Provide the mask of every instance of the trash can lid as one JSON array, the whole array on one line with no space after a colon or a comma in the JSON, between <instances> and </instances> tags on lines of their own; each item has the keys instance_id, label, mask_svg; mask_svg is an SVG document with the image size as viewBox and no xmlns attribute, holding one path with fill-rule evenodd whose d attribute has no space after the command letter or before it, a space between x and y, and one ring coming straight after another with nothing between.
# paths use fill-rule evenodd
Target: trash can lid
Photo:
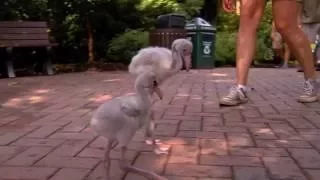
<instances>
[{"instance_id":1,"label":"trash can lid","mask_svg":"<svg viewBox=\"0 0 320 180\"><path fill-rule=\"evenodd\" d=\"M186 24L185 28L188 30L193 30L197 29L202 30L207 30L214 31L217 29L214 27L209 23L203 19L199 17L195 17L197 18L194 18Z\"/></svg>"},{"instance_id":2,"label":"trash can lid","mask_svg":"<svg viewBox=\"0 0 320 180\"><path fill-rule=\"evenodd\" d=\"M181 14L175 13L166 13L168 14L163 14L158 16L157 19L165 17L174 16L178 17L185 18L185 16Z\"/></svg>"},{"instance_id":3,"label":"trash can lid","mask_svg":"<svg viewBox=\"0 0 320 180\"><path fill-rule=\"evenodd\" d=\"M180 14L170 13L171 14L166 14L160 15L158 16L155 23L155 27L158 29L167 28L177 28L182 29L184 28L186 23L186 17Z\"/></svg>"}]
</instances>

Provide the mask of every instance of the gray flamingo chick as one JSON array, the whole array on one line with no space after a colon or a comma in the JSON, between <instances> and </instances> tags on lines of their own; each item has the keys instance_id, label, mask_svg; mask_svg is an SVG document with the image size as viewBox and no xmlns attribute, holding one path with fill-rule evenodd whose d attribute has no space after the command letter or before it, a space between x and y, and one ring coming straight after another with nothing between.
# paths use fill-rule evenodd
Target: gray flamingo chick
<instances>
[{"instance_id":1,"label":"gray flamingo chick","mask_svg":"<svg viewBox=\"0 0 320 180\"><path fill-rule=\"evenodd\" d=\"M110 160L109 155L111 150L118 145L121 150L120 166L123 170L139 174L149 179L160 180L167 180L167 178L162 177L152 172L137 168L125 162L124 156L127 149L127 146L135 134L137 130L148 124L150 117L150 110L152 103L152 95L155 91L162 100L162 93L158 86L155 74L151 72L144 72L138 76L135 82L136 95L126 95L111 100L101 105L93 115L91 122L91 127L101 136L108 140L108 145L106 149L104 161L106 170L106 176L107 180L110 180Z\"/></svg>"},{"instance_id":2,"label":"gray flamingo chick","mask_svg":"<svg viewBox=\"0 0 320 180\"><path fill-rule=\"evenodd\" d=\"M134 75L138 75L145 72L155 72L158 84L158 85L162 85L166 80L172 77L179 72L182 68L184 63L187 72L191 67L191 59L193 48L192 42L184 38L180 38L173 41L170 49L164 47L150 46L139 50L137 54L133 56L128 67L128 72ZM159 139L154 139L151 134L154 130L155 124L154 115L155 114L151 113L150 120L148 125L150 130L146 132L146 144L162 144ZM164 147L154 149L156 154L167 153L168 148Z\"/></svg>"}]
</instances>

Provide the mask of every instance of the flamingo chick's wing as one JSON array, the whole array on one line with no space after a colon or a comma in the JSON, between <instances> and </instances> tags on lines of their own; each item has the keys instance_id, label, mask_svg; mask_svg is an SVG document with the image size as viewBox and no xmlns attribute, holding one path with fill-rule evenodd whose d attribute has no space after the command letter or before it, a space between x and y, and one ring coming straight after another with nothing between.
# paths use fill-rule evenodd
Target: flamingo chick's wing
<instances>
[{"instance_id":1,"label":"flamingo chick's wing","mask_svg":"<svg viewBox=\"0 0 320 180\"><path fill-rule=\"evenodd\" d=\"M141 113L141 107L139 106L142 106L138 103L137 102L136 98L133 96L130 96L126 97L126 99L120 99L120 107L121 111L125 113L127 116L132 117L138 117Z\"/></svg>"}]
</instances>

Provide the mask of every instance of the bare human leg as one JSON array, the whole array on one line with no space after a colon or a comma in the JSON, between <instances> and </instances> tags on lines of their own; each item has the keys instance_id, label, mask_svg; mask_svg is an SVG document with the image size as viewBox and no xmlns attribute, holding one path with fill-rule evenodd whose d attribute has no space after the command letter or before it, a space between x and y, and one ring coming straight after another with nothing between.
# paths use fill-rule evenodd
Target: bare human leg
<instances>
[{"instance_id":1,"label":"bare human leg","mask_svg":"<svg viewBox=\"0 0 320 180\"><path fill-rule=\"evenodd\" d=\"M247 98L245 90L245 86L247 85L247 82L249 70L256 48L256 39L257 29L259 25L260 20L263 14L265 5L265 0L240 0L240 23L237 37L236 60L237 87L231 88L228 95L225 96L220 99L220 105L227 105L231 106L236 105L247 102Z\"/></svg>"},{"instance_id":2,"label":"bare human leg","mask_svg":"<svg viewBox=\"0 0 320 180\"><path fill-rule=\"evenodd\" d=\"M282 67L285 68L289 67L288 66L288 64L290 57L290 50L287 44L285 42L284 47L284 56L283 60L284 58L284 63Z\"/></svg>"},{"instance_id":3,"label":"bare human leg","mask_svg":"<svg viewBox=\"0 0 320 180\"><path fill-rule=\"evenodd\" d=\"M237 84L242 85L246 85L248 77L249 70L256 48L256 39L257 29L259 25L260 20L263 14L265 5L265 0L240 0L240 12L241 10L240 18L240 22L238 34L236 55L237 67Z\"/></svg>"},{"instance_id":4,"label":"bare human leg","mask_svg":"<svg viewBox=\"0 0 320 180\"><path fill-rule=\"evenodd\" d=\"M276 27L283 37L285 41L303 68L306 82L305 83L304 91L298 99L301 102L313 102L317 100L317 92L316 73L314 65L313 57L310 45L307 37L303 31L298 27L297 16L299 5L296 1L292 0L273 0L273 14ZM285 8L289 6L291 8Z\"/></svg>"},{"instance_id":5,"label":"bare human leg","mask_svg":"<svg viewBox=\"0 0 320 180\"><path fill-rule=\"evenodd\" d=\"M320 24L312 23L308 24L310 23L305 23L304 25L303 23L302 29L304 33L305 33L308 38L309 42L311 46L311 47L316 48L318 47L316 46L318 45L314 44L315 43L317 38L317 34L319 34L318 29L319 31L320 25ZM317 63L317 54L318 53L314 52L313 53L315 64ZM299 70L301 70L298 72L303 72L303 68L300 66ZM316 52L316 49L312 49L315 50Z\"/></svg>"}]
</instances>

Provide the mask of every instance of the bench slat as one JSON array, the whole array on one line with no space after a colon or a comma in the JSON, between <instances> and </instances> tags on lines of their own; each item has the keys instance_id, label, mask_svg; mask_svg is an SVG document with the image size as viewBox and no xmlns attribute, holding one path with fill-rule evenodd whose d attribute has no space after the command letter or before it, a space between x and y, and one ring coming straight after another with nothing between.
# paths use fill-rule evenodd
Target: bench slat
<instances>
[{"instance_id":1,"label":"bench slat","mask_svg":"<svg viewBox=\"0 0 320 180\"><path fill-rule=\"evenodd\" d=\"M47 33L44 33L40 34L0 34L0 41L3 40L44 40L48 39L48 35Z\"/></svg>"},{"instance_id":2,"label":"bench slat","mask_svg":"<svg viewBox=\"0 0 320 180\"><path fill-rule=\"evenodd\" d=\"M0 47L36 47L45 46L49 46L53 45L49 42L48 38L47 40L0 40Z\"/></svg>"},{"instance_id":3,"label":"bench slat","mask_svg":"<svg viewBox=\"0 0 320 180\"><path fill-rule=\"evenodd\" d=\"M0 41L3 40L44 40L48 39L48 35L47 33L44 33L40 34L0 34Z\"/></svg>"},{"instance_id":4,"label":"bench slat","mask_svg":"<svg viewBox=\"0 0 320 180\"><path fill-rule=\"evenodd\" d=\"M52 44L49 39L49 29L46 22L44 21L0 21L0 47L32 47L51 46L55 46L55 44Z\"/></svg>"},{"instance_id":5,"label":"bench slat","mask_svg":"<svg viewBox=\"0 0 320 180\"><path fill-rule=\"evenodd\" d=\"M0 27L0 33L3 34L33 34L44 33L48 33L49 29L47 28L8 28Z\"/></svg>"},{"instance_id":6,"label":"bench slat","mask_svg":"<svg viewBox=\"0 0 320 180\"><path fill-rule=\"evenodd\" d=\"M20 28L27 27L41 27L45 28L48 27L47 23L43 21L0 21L0 27L22 27Z\"/></svg>"}]
</instances>

